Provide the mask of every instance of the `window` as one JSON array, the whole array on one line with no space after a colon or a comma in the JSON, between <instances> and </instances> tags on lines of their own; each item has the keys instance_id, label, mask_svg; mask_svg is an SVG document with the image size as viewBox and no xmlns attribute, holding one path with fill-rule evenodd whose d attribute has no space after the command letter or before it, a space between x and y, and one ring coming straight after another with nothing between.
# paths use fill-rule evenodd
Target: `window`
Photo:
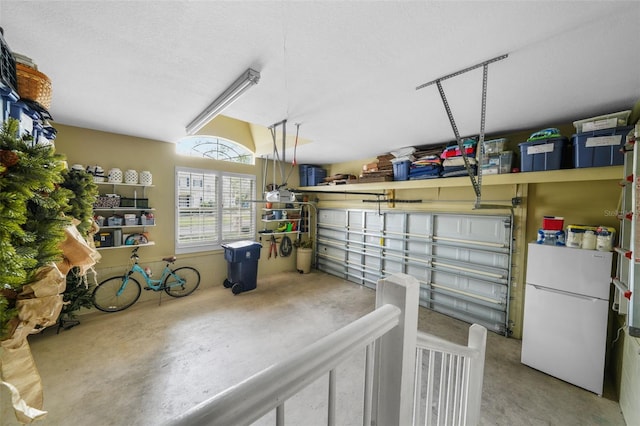
<instances>
[{"instance_id":1,"label":"window","mask_svg":"<svg viewBox=\"0 0 640 426\"><path fill-rule=\"evenodd\" d=\"M254 176L215 171L184 168L177 168L175 181L176 189L176 252L181 253L201 251L216 249L224 242L255 238L255 205L252 201L255 197L256 180Z\"/></svg>"},{"instance_id":2,"label":"window","mask_svg":"<svg viewBox=\"0 0 640 426\"><path fill-rule=\"evenodd\" d=\"M247 164L255 164L254 154L244 146L233 141L212 136L202 136L192 136L183 138L178 141L176 149L178 154L195 157Z\"/></svg>"}]
</instances>

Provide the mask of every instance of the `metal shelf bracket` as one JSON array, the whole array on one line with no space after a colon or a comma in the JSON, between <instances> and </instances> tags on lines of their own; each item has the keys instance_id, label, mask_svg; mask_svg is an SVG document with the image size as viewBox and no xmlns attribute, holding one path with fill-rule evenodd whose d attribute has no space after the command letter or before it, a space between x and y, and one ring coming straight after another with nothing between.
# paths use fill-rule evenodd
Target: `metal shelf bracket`
<instances>
[{"instance_id":1,"label":"metal shelf bracket","mask_svg":"<svg viewBox=\"0 0 640 426\"><path fill-rule=\"evenodd\" d=\"M416 87L417 90L436 84L449 120L459 148L461 152L465 167L470 178L476 197L475 208L493 208L493 206L482 206L481 201L482 162L484 151L484 143L486 104L488 69L488 64L507 58L508 54L499 56L434 80ZM467 155L463 146L463 143L441 83L442 81L481 67L483 68L483 78L480 129L478 145L480 152L480 162L477 166L477 179L472 169Z\"/></svg>"}]
</instances>

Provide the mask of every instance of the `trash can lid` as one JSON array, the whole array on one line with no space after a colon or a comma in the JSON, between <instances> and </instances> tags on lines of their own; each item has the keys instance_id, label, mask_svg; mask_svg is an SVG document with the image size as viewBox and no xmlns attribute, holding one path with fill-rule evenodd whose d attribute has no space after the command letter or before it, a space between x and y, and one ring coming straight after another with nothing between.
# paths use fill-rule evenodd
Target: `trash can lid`
<instances>
[{"instance_id":1,"label":"trash can lid","mask_svg":"<svg viewBox=\"0 0 640 426\"><path fill-rule=\"evenodd\" d=\"M248 240L243 240L225 244L222 244L222 247L226 248L235 249L243 248L252 246L256 245L261 247L261 244L257 242Z\"/></svg>"}]
</instances>

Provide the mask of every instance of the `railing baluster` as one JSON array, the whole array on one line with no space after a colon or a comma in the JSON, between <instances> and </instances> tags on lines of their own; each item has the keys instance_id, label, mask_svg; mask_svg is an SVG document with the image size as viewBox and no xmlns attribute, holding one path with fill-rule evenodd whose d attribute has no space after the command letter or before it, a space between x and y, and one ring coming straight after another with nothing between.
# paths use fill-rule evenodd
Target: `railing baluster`
<instances>
[{"instance_id":1,"label":"railing baluster","mask_svg":"<svg viewBox=\"0 0 640 426\"><path fill-rule=\"evenodd\" d=\"M461 405L462 403L461 412L461 424L467 424L467 417L469 394L470 390L469 388L470 368L471 364L470 357L466 356L464 360L464 365L463 388L463 395L461 395Z\"/></svg>"},{"instance_id":2,"label":"railing baluster","mask_svg":"<svg viewBox=\"0 0 640 426\"><path fill-rule=\"evenodd\" d=\"M439 426L441 419L441 415L443 412L443 405L444 403L443 396L445 388L445 374L446 354L441 352L440 375L440 385L438 397L438 404L437 421Z\"/></svg>"},{"instance_id":3,"label":"railing baluster","mask_svg":"<svg viewBox=\"0 0 640 426\"><path fill-rule=\"evenodd\" d=\"M432 419L432 406L434 383L433 381L434 377L434 373L435 355L434 351L430 350L429 353L429 362L427 378L427 388L425 420L425 426L431 425Z\"/></svg>"},{"instance_id":4,"label":"railing baluster","mask_svg":"<svg viewBox=\"0 0 640 426\"><path fill-rule=\"evenodd\" d=\"M284 426L284 401L283 403L277 406L276 409L276 426Z\"/></svg>"},{"instance_id":5,"label":"railing baluster","mask_svg":"<svg viewBox=\"0 0 640 426\"><path fill-rule=\"evenodd\" d=\"M449 421L449 417L451 410L450 404L451 406L452 397L451 393L453 385L453 375L454 371L453 364L454 354L448 354L448 360L447 383L447 393L446 400L445 419L444 424L447 425Z\"/></svg>"},{"instance_id":6,"label":"railing baluster","mask_svg":"<svg viewBox=\"0 0 640 426\"><path fill-rule=\"evenodd\" d=\"M363 426L371 426L371 406L373 391L373 369L374 361L373 363L374 344L372 343L367 345L365 351L364 391L364 401Z\"/></svg>"},{"instance_id":7,"label":"railing baluster","mask_svg":"<svg viewBox=\"0 0 640 426\"><path fill-rule=\"evenodd\" d=\"M459 414L461 403L460 405L461 385L461 373L462 375L461 366L462 356L457 355L455 356L456 364L455 384L454 401L453 413L452 424L456 425L460 424L460 418Z\"/></svg>"},{"instance_id":8,"label":"railing baluster","mask_svg":"<svg viewBox=\"0 0 640 426\"><path fill-rule=\"evenodd\" d=\"M413 425L417 425L420 420L420 406L421 400L422 368L422 364L423 350L419 348L417 349L416 358L415 381L414 390L414 394Z\"/></svg>"},{"instance_id":9,"label":"railing baluster","mask_svg":"<svg viewBox=\"0 0 640 426\"><path fill-rule=\"evenodd\" d=\"M328 426L335 426L336 416L335 398L336 396L336 373L335 369L329 370L329 379L328 402Z\"/></svg>"}]
</instances>

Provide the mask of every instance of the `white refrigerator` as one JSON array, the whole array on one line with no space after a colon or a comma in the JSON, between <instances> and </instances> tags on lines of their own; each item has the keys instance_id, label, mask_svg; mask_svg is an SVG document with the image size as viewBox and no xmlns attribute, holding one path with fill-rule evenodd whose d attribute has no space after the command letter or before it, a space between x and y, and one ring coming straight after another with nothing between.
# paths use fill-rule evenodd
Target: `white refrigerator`
<instances>
[{"instance_id":1,"label":"white refrigerator","mask_svg":"<svg viewBox=\"0 0 640 426\"><path fill-rule=\"evenodd\" d=\"M521 362L531 367L602 396L604 376L607 329L612 260L612 253L531 243L528 248Z\"/></svg>"}]
</instances>

